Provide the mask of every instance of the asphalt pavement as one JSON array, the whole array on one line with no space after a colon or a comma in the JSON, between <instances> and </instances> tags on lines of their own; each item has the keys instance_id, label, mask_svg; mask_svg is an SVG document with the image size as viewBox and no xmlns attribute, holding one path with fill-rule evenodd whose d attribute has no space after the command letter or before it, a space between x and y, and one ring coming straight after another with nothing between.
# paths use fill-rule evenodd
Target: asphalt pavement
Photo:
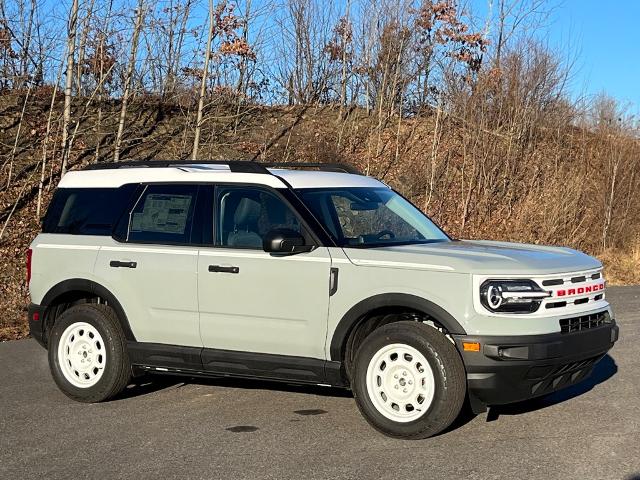
<instances>
[{"instance_id":1,"label":"asphalt pavement","mask_svg":"<svg viewBox=\"0 0 640 480\"><path fill-rule=\"evenodd\" d=\"M183 379L175 377L146 377L113 401L92 405L75 403L58 391L49 373L45 350L31 340L0 343L0 479L77 479L144 478L263 479L421 479L458 478L609 479L640 480L640 357L634 348L640 347L640 287L620 287L607 290L621 328L621 338L612 351L597 366L593 377L579 385L535 401L492 409L488 414L461 418L452 429L436 437L418 442L389 439L372 430L360 415L350 393L336 389L220 379L216 380Z\"/></svg>"}]
</instances>

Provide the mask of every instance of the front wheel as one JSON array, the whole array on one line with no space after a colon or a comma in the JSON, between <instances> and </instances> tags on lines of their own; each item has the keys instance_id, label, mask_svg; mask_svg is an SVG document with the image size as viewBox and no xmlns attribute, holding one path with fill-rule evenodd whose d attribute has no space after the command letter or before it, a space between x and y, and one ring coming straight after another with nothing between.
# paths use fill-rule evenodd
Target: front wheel
<instances>
[{"instance_id":1,"label":"front wheel","mask_svg":"<svg viewBox=\"0 0 640 480\"><path fill-rule=\"evenodd\" d=\"M53 378L61 391L74 400L85 402L99 402L110 398L125 388L130 378L131 372L126 346L126 342L115 312L109 306L97 304L83 304L74 306L62 313L53 326L49 342L49 363Z\"/></svg>"},{"instance_id":2,"label":"front wheel","mask_svg":"<svg viewBox=\"0 0 640 480\"><path fill-rule=\"evenodd\" d=\"M367 421L375 428L388 436L411 439L421 439L437 434L449 426L460 413L466 393L466 382L464 365L455 347L444 335L434 328L417 322L401 321L382 326L366 337L356 353L352 386L359 409Z\"/></svg>"}]
</instances>

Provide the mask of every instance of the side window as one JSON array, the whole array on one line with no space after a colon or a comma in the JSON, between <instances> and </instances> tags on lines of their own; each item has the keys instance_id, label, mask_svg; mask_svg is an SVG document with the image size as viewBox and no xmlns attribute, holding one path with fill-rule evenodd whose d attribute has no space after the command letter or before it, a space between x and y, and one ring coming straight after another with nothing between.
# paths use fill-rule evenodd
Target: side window
<instances>
[{"instance_id":1,"label":"side window","mask_svg":"<svg viewBox=\"0 0 640 480\"><path fill-rule=\"evenodd\" d=\"M129 217L127 241L134 242L168 244L189 244L198 187L194 185L148 185L136 203Z\"/></svg>"},{"instance_id":2,"label":"side window","mask_svg":"<svg viewBox=\"0 0 640 480\"><path fill-rule=\"evenodd\" d=\"M125 210L131 198L138 186L133 184L129 184L118 188L60 188L55 193L43 221L43 233L55 233L85 235L111 235L113 227Z\"/></svg>"},{"instance_id":3,"label":"side window","mask_svg":"<svg viewBox=\"0 0 640 480\"><path fill-rule=\"evenodd\" d=\"M262 249L264 236L273 229L289 229L302 234L309 243L312 241L294 212L279 196L260 187L246 187L224 186L217 188L216 199L215 245L236 248Z\"/></svg>"}]
</instances>

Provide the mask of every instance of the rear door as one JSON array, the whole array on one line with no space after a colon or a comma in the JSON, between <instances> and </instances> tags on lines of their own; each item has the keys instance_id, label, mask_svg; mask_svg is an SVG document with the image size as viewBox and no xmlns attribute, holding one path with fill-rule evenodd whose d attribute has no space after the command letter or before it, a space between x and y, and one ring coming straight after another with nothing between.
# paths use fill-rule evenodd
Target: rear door
<instances>
[{"instance_id":1,"label":"rear door","mask_svg":"<svg viewBox=\"0 0 640 480\"><path fill-rule=\"evenodd\" d=\"M146 186L129 211L121 221L122 238L118 241L111 239L108 244L101 247L96 262L95 273L120 301L126 313L133 332L139 342L146 342L201 347L197 298L197 270L198 248L192 245L192 231L194 227L195 209L199 187L192 184L153 184Z\"/></svg>"},{"instance_id":2,"label":"rear door","mask_svg":"<svg viewBox=\"0 0 640 480\"><path fill-rule=\"evenodd\" d=\"M316 242L294 210L277 191L260 186L244 185L221 185L216 187L211 212L214 220L209 237L210 246L200 248L198 263L198 288L200 315L200 331L204 347L215 349L274 354L325 359L324 346L326 336L331 258L326 247L318 246L312 252L285 256L266 253L261 246L265 234L273 228L290 228L302 233L310 244Z\"/></svg>"}]
</instances>

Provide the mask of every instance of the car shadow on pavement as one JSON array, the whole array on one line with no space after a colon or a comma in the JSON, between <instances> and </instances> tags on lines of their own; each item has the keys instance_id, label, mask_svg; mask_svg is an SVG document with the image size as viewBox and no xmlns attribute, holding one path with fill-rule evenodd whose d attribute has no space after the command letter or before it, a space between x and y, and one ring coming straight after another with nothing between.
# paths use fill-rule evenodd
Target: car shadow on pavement
<instances>
[{"instance_id":1,"label":"car shadow on pavement","mask_svg":"<svg viewBox=\"0 0 640 480\"><path fill-rule=\"evenodd\" d=\"M180 388L189 385L194 385L253 390L263 390L309 394L328 397L353 398L352 392L347 389L314 385L304 385L262 380L225 377L185 377L166 374L151 374L147 373L140 377L134 378L128 387L112 400L115 401L142 396L167 389ZM607 354L595 366L591 376L578 384L545 396L530 400L513 404L490 407L486 421L490 422L498 419L500 415L518 415L546 408L579 396L589 391L599 384L614 376L617 372L618 368L613 358ZM476 416L472 411L467 398L463 408L453 424L437 435L442 435L459 428L473 420Z\"/></svg>"},{"instance_id":2,"label":"car shadow on pavement","mask_svg":"<svg viewBox=\"0 0 640 480\"><path fill-rule=\"evenodd\" d=\"M487 421L492 421L497 419L501 415L516 415L530 412L546 408L579 396L589 391L598 384L602 383L617 374L618 368L613 358L607 354L596 364L592 373L588 378L579 383L548 395L517 403L491 407L487 416Z\"/></svg>"},{"instance_id":3,"label":"car shadow on pavement","mask_svg":"<svg viewBox=\"0 0 640 480\"><path fill-rule=\"evenodd\" d=\"M311 394L320 396L349 398L353 397L351 391L346 389L313 385L290 384L282 382L226 377L185 377L166 374L144 374L143 376L133 379L126 389L112 400L120 400L145 395L166 389L180 388L186 385L194 385L256 390L257 389L286 392Z\"/></svg>"},{"instance_id":4,"label":"car shadow on pavement","mask_svg":"<svg viewBox=\"0 0 640 480\"><path fill-rule=\"evenodd\" d=\"M155 375L145 374L141 376L133 378L125 389L114 397L111 401L122 400L147 395L167 389L179 388L183 386L188 379L181 377L165 375Z\"/></svg>"},{"instance_id":5,"label":"car shadow on pavement","mask_svg":"<svg viewBox=\"0 0 640 480\"><path fill-rule=\"evenodd\" d=\"M441 436L458 429L475 419L477 415L473 413L472 408L470 404L468 396L467 397L460 412L452 424L434 436L435 437Z\"/></svg>"}]
</instances>

